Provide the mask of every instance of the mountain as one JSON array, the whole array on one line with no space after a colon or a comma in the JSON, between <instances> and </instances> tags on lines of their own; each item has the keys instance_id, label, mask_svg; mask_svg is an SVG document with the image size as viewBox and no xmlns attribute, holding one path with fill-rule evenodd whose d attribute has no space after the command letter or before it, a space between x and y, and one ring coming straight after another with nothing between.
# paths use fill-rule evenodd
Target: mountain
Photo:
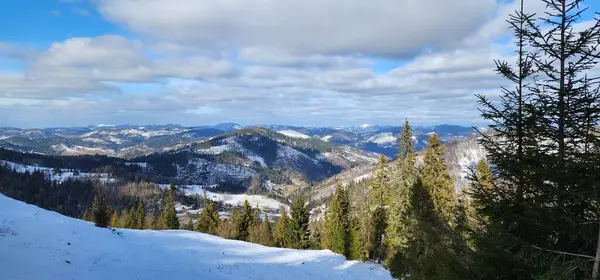
<instances>
[{"instance_id":1,"label":"mountain","mask_svg":"<svg viewBox=\"0 0 600 280\"><path fill-rule=\"evenodd\" d=\"M375 264L346 261L344 257L327 250L298 250L274 248L239 241L229 240L205 234L182 230L156 231L99 228L88 222L71 218L11 199L0 194L0 229L3 253L0 257L3 279L128 279L324 279L392 279L389 272Z\"/></svg>"},{"instance_id":2,"label":"mountain","mask_svg":"<svg viewBox=\"0 0 600 280\"><path fill-rule=\"evenodd\" d=\"M252 192L275 192L287 194L289 188L302 188L323 180L354 166L371 165L377 161L377 155L346 146L335 145L315 138L297 138L259 127L243 129L219 135L206 140L193 142L164 149L151 154L131 159L132 162L143 163L147 168L147 172L154 172L158 175L172 177L183 184L212 186L218 190L235 193Z\"/></svg>"}]
</instances>

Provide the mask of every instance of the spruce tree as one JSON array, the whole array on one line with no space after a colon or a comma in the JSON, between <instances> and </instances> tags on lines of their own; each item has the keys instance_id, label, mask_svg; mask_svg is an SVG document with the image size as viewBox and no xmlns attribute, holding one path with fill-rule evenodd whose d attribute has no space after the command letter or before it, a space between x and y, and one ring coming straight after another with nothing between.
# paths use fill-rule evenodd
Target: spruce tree
<instances>
[{"instance_id":1,"label":"spruce tree","mask_svg":"<svg viewBox=\"0 0 600 280\"><path fill-rule=\"evenodd\" d=\"M597 80L591 69L597 66L600 53L600 20L596 18L583 24L581 15L586 13L582 0L542 0L546 5L544 17L537 19L521 10L512 20L519 49L518 71L499 71L503 76L517 83L517 91L524 96L522 114L510 114L512 108L518 108L518 97L496 105L482 99L482 116L492 123L489 135L483 135L482 144L488 153L488 157L497 177L490 188L475 180L472 192L478 211L489 220L484 230L478 232L475 270L483 277L492 277L531 279L597 279L600 266L598 211L599 192L598 188L599 142L597 126L600 120L600 97ZM522 79L524 73L531 73L531 79ZM522 50L529 49L529 55Z\"/></svg>"},{"instance_id":2,"label":"spruce tree","mask_svg":"<svg viewBox=\"0 0 600 280\"><path fill-rule=\"evenodd\" d=\"M109 213L101 193L99 191L95 196L93 201L92 204L92 211L93 220L96 226L100 227L104 227L104 228L108 226L110 222L110 218Z\"/></svg>"},{"instance_id":3,"label":"spruce tree","mask_svg":"<svg viewBox=\"0 0 600 280\"><path fill-rule=\"evenodd\" d=\"M275 246L282 248L292 248L291 231L291 225L286 208L282 206L280 210L280 216L275 225L273 234Z\"/></svg>"},{"instance_id":4,"label":"spruce tree","mask_svg":"<svg viewBox=\"0 0 600 280\"><path fill-rule=\"evenodd\" d=\"M120 227L119 218L119 216L116 210L114 210L111 217L110 222L110 227L115 228Z\"/></svg>"},{"instance_id":5,"label":"spruce tree","mask_svg":"<svg viewBox=\"0 0 600 280\"><path fill-rule=\"evenodd\" d=\"M310 237L309 224L310 214L308 210L305 205L305 202L303 198L297 198L293 203L290 210L291 218L291 229L293 234L292 239L293 248L300 249L306 249L310 246L309 237Z\"/></svg>"},{"instance_id":6,"label":"spruce tree","mask_svg":"<svg viewBox=\"0 0 600 280\"><path fill-rule=\"evenodd\" d=\"M458 201L456 195L453 178L450 176L448 167L445 162L444 157L444 147L440 142L436 133L430 135L426 152L424 158L423 168L421 173L423 186L430 194L432 201L434 213L441 219L447 222L450 227L455 227L455 213Z\"/></svg>"},{"instance_id":7,"label":"spruce tree","mask_svg":"<svg viewBox=\"0 0 600 280\"><path fill-rule=\"evenodd\" d=\"M216 205L211 201L205 198L203 210L199 216L197 224L195 230L201 232L210 234L215 235L217 234L217 230L220 220Z\"/></svg>"},{"instance_id":8,"label":"spruce tree","mask_svg":"<svg viewBox=\"0 0 600 280\"><path fill-rule=\"evenodd\" d=\"M361 231L360 222L357 217L352 217L349 222L348 241L348 247L346 257L350 260L355 260L366 261L368 257L363 254L364 251L363 248L364 244L361 241L360 237Z\"/></svg>"},{"instance_id":9,"label":"spruce tree","mask_svg":"<svg viewBox=\"0 0 600 280\"><path fill-rule=\"evenodd\" d=\"M174 199L175 201L175 189L172 184L171 187L167 192L165 200L163 206L161 218L163 225L164 229L179 229L180 225L176 213L175 204Z\"/></svg>"},{"instance_id":10,"label":"spruce tree","mask_svg":"<svg viewBox=\"0 0 600 280\"><path fill-rule=\"evenodd\" d=\"M143 200L140 199L138 205L136 212L136 224L135 228L138 229L145 229L146 227L146 218L145 209L144 211L145 206Z\"/></svg>"},{"instance_id":11,"label":"spruce tree","mask_svg":"<svg viewBox=\"0 0 600 280\"><path fill-rule=\"evenodd\" d=\"M398 149L397 160L404 160L407 156L411 155L415 152L415 148L413 140L412 129L407 119L406 118L403 127L403 129L399 138L398 139Z\"/></svg>"},{"instance_id":12,"label":"spruce tree","mask_svg":"<svg viewBox=\"0 0 600 280\"><path fill-rule=\"evenodd\" d=\"M242 206L241 213L235 218L232 217L236 231L236 235L235 239L246 241L248 240L249 232L250 228L256 223L255 217L252 209L249 204L247 200L245 200Z\"/></svg>"},{"instance_id":13,"label":"spruce tree","mask_svg":"<svg viewBox=\"0 0 600 280\"><path fill-rule=\"evenodd\" d=\"M137 211L133 208L128 211L128 214L125 221L124 227L130 229L136 229L138 224L138 215Z\"/></svg>"},{"instance_id":14,"label":"spruce tree","mask_svg":"<svg viewBox=\"0 0 600 280\"><path fill-rule=\"evenodd\" d=\"M325 218L325 232L327 240L330 240L330 244L322 244L330 247L324 247L332 250L334 252L339 254L348 255L348 247L350 239L349 234L350 225L349 220L349 210L350 205L347 191L342 187L338 185L329 205Z\"/></svg>"},{"instance_id":15,"label":"spruce tree","mask_svg":"<svg viewBox=\"0 0 600 280\"><path fill-rule=\"evenodd\" d=\"M273 246L274 242L273 239L273 235L271 227L271 224L266 215L263 220L262 223L256 224L251 228L249 235L249 241L255 243L260 244L266 246Z\"/></svg>"},{"instance_id":16,"label":"spruce tree","mask_svg":"<svg viewBox=\"0 0 600 280\"><path fill-rule=\"evenodd\" d=\"M369 226L371 238L369 238L370 244L371 255L379 264L383 258L384 246L383 242L385 229L387 225L387 215L386 208L391 202L390 179L386 167L387 161L384 155L380 156L379 166L375 176L371 182L370 198L371 206L368 215L370 216ZM406 124L404 125L410 127Z\"/></svg>"}]
</instances>

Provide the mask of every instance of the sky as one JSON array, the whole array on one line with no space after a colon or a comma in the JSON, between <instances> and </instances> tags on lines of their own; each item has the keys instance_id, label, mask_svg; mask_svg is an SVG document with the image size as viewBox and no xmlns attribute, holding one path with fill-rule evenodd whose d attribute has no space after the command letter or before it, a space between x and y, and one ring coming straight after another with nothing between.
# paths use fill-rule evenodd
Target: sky
<instances>
[{"instance_id":1,"label":"sky","mask_svg":"<svg viewBox=\"0 0 600 280\"><path fill-rule=\"evenodd\" d=\"M333 0L0 0L0 126L31 127L47 127L104 124L166 124L199 125L232 122L243 124L280 124L317 126L371 124L399 124L406 118L418 125L447 124L478 125L484 122L479 115L475 94L484 94L494 99L507 82L494 73L494 59L514 61L514 46L510 44L510 32L505 21L517 7L515 2L501 0L377 0L363 1ZM526 1L526 10L540 13L544 7L540 0ZM587 0L590 11L600 11L600 2ZM584 20L592 19L589 12Z\"/></svg>"}]
</instances>

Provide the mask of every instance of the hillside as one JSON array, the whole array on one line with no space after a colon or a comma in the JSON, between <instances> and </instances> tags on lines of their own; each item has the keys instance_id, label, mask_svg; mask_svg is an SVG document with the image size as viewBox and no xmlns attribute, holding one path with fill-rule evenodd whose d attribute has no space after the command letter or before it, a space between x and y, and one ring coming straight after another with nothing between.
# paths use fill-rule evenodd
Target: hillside
<instances>
[{"instance_id":1,"label":"hillside","mask_svg":"<svg viewBox=\"0 0 600 280\"><path fill-rule=\"evenodd\" d=\"M390 274L379 266L351 261L346 261L344 257L327 250L308 251L274 248L238 241L226 240L214 236L182 230L169 231L106 229L95 227L92 223L70 218L29 205L0 195L0 247L3 279L139 279L330 279L391 279Z\"/></svg>"}]
</instances>

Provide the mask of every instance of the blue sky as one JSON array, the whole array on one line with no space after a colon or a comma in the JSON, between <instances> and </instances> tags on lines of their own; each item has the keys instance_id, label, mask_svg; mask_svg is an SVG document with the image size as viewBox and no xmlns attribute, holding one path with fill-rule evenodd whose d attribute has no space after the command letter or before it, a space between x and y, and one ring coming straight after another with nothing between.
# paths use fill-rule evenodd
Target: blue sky
<instances>
[{"instance_id":1,"label":"blue sky","mask_svg":"<svg viewBox=\"0 0 600 280\"><path fill-rule=\"evenodd\" d=\"M493 73L493 59L511 59L512 47L506 44L508 32L505 21L507 14L516 8L515 3L492 0L419 0L408 6L397 0L349 1L339 0L285 0L275 1L241 0L232 5L216 0L0 0L0 126L37 127L97 124L144 124L177 123L185 125L209 124L229 121L245 124L268 124L313 125L398 124L405 118L422 125L445 123L467 125L481 125L474 93L483 93L494 97L505 82ZM539 13L544 9L541 1L528 1L526 9ZM600 11L599 1L586 1L592 11ZM589 12L585 20L592 19Z\"/></svg>"}]
</instances>

